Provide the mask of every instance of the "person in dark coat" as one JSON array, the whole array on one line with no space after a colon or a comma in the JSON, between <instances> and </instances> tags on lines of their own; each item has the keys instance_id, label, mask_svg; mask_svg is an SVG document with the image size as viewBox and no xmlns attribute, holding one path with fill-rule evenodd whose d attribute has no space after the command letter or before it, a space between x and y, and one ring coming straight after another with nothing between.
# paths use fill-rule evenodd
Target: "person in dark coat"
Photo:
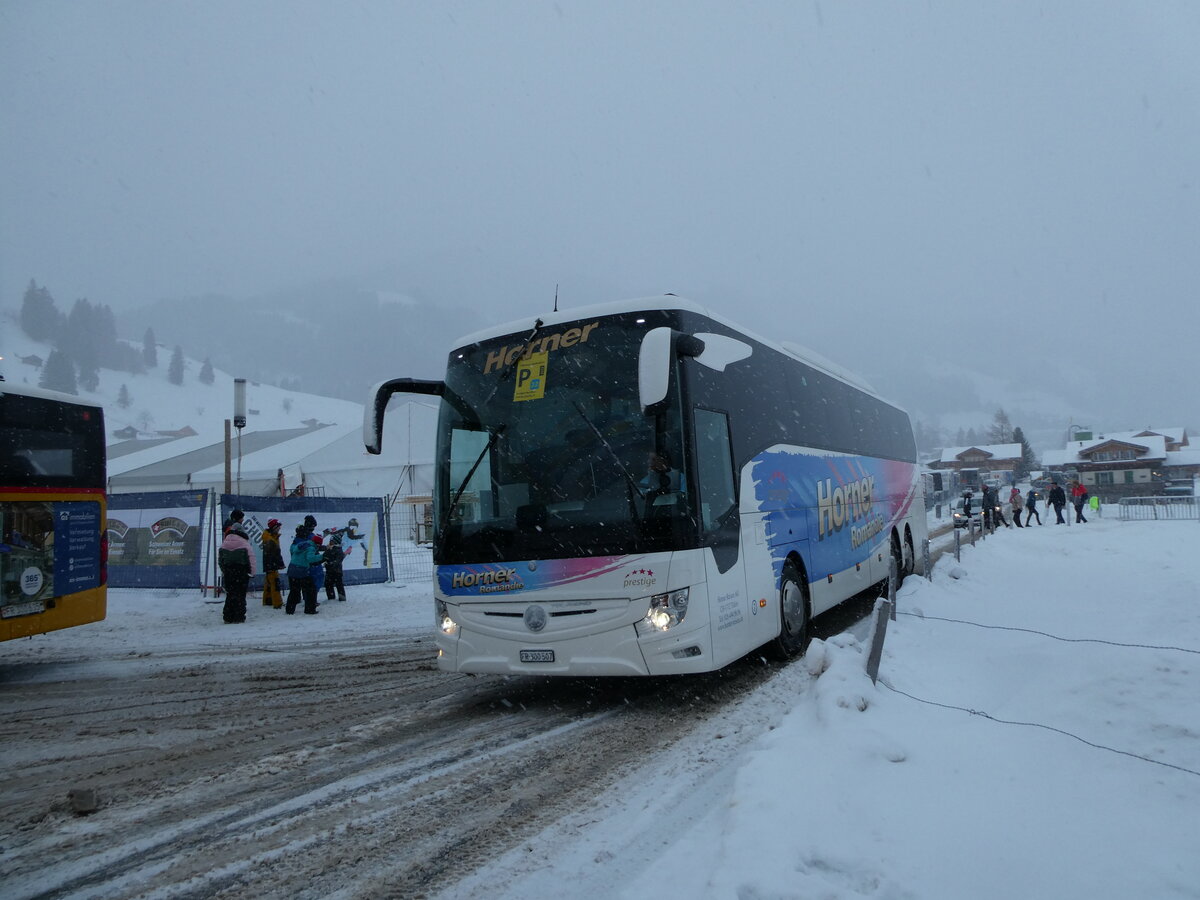
<instances>
[{"instance_id":1,"label":"person in dark coat","mask_svg":"<svg viewBox=\"0 0 1200 900\"><path fill-rule=\"evenodd\" d=\"M240 523L233 523L223 540L218 553L218 561L222 574L226 598L223 609L223 621L228 624L246 622L246 596L251 575L256 572L256 559L247 535Z\"/></svg>"},{"instance_id":2,"label":"person in dark coat","mask_svg":"<svg viewBox=\"0 0 1200 900\"><path fill-rule=\"evenodd\" d=\"M325 582L324 586L327 599L332 600L336 597L338 601L346 601L346 593L343 578L343 565L344 555L340 534L334 534L324 552Z\"/></svg>"},{"instance_id":3,"label":"person in dark coat","mask_svg":"<svg viewBox=\"0 0 1200 900\"><path fill-rule=\"evenodd\" d=\"M1026 496L1025 502L1026 518L1025 525L1029 526L1031 518L1036 518L1040 526L1044 524L1040 518L1037 508L1038 495L1035 489L1031 487Z\"/></svg>"},{"instance_id":4,"label":"person in dark coat","mask_svg":"<svg viewBox=\"0 0 1200 900\"><path fill-rule=\"evenodd\" d=\"M1048 504L1053 507L1057 518L1056 524L1066 524L1063 515L1063 510L1066 504L1066 496L1064 490L1057 482L1053 482L1048 494Z\"/></svg>"},{"instance_id":5,"label":"person in dark coat","mask_svg":"<svg viewBox=\"0 0 1200 900\"><path fill-rule=\"evenodd\" d=\"M284 605L280 585L280 573L285 567L279 540L282 523L277 518L271 518L268 522L268 527L262 535L262 548L264 575L263 605L279 609Z\"/></svg>"},{"instance_id":6,"label":"person in dark coat","mask_svg":"<svg viewBox=\"0 0 1200 900\"><path fill-rule=\"evenodd\" d=\"M317 614L317 592L315 583L312 578L311 567L321 562L321 553L313 542L305 525L298 525L290 550L290 562L288 568L289 592L285 607L286 614L294 614L297 605L303 600L305 614Z\"/></svg>"},{"instance_id":7,"label":"person in dark coat","mask_svg":"<svg viewBox=\"0 0 1200 900\"><path fill-rule=\"evenodd\" d=\"M1076 512L1075 523L1085 523L1089 520L1083 515L1083 509L1089 498L1089 493L1082 483L1077 480L1072 480L1071 500Z\"/></svg>"}]
</instances>

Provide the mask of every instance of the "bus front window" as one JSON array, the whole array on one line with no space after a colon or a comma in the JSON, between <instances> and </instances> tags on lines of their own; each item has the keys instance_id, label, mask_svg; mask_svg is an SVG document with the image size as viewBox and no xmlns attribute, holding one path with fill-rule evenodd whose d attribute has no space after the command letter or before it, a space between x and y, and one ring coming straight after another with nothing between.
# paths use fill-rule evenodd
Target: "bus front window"
<instances>
[{"instance_id":1,"label":"bus front window","mask_svg":"<svg viewBox=\"0 0 1200 900\"><path fill-rule=\"evenodd\" d=\"M441 413L438 485L439 531L435 545L438 564L630 553L665 547L693 522L684 489L682 433L677 399L655 415L645 416L638 400L636 360L643 329L606 319L588 329L585 322L573 331L588 334L588 341L535 356L539 380L535 389L527 388L530 380L516 365L511 375L487 361L505 357L523 336L497 340L453 358L446 382L464 402L460 406L444 405ZM666 488L650 460L656 456L669 459ZM566 325L550 339L572 330Z\"/></svg>"}]
</instances>

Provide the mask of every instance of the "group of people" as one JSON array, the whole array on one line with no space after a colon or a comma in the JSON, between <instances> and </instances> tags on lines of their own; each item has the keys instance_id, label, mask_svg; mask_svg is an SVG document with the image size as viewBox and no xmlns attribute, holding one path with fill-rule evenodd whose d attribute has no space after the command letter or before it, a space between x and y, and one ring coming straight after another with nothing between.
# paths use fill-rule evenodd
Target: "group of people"
<instances>
[{"instance_id":1,"label":"group of people","mask_svg":"<svg viewBox=\"0 0 1200 900\"><path fill-rule=\"evenodd\" d=\"M1028 527L1034 518L1039 525L1043 525L1037 506L1040 496L1033 486L1024 495L1016 485L1012 486L1007 502L1001 499L997 490L986 483L982 489L982 514L985 528L1008 527ZM1057 481L1052 481L1046 497L1047 508L1055 510L1056 524L1067 524L1063 513L1068 501L1067 493ZM1083 512L1090 499L1090 494L1081 482L1073 478L1070 483L1070 499L1075 511L1075 522L1084 524L1088 521ZM970 492L966 492L967 511L969 515ZM1004 513L1006 505L1012 520L1011 525ZM1023 526L1021 520L1021 511L1025 511L1025 521Z\"/></svg>"},{"instance_id":2,"label":"group of people","mask_svg":"<svg viewBox=\"0 0 1200 900\"><path fill-rule=\"evenodd\" d=\"M344 529L326 529L324 535L316 533L317 519L310 514L296 527L285 564L280 539L282 524L277 518L270 519L262 536L262 551L264 578L262 598L264 606L283 609L291 616L302 603L304 614L313 615L319 612L318 594L323 586L328 600L346 601L346 592L343 576L344 551L343 538L348 535L353 539L362 539L355 531L358 521L352 518ZM224 535L218 554L226 597L223 609L224 623L243 623L246 619L246 597L250 578L257 573L256 554L245 529L243 511L234 509L224 526ZM285 603L280 575L286 568L289 590Z\"/></svg>"}]
</instances>

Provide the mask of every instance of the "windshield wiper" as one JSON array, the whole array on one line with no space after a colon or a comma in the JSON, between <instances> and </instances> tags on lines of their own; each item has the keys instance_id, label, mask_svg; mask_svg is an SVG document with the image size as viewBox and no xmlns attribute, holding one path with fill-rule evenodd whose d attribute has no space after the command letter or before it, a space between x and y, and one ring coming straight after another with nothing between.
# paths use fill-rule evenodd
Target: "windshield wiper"
<instances>
[{"instance_id":1,"label":"windshield wiper","mask_svg":"<svg viewBox=\"0 0 1200 900\"><path fill-rule=\"evenodd\" d=\"M507 424L501 424L491 435L487 443L481 451L464 478L447 509L442 522L443 530L448 527L454 512L467 486L485 457L495 446L498 440L507 428Z\"/></svg>"},{"instance_id":2,"label":"windshield wiper","mask_svg":"<svg viewBox=\"0 0 1200 900\"><path fill-rule=\"evenodd\" d=\"M624 463L592 421L587 416L581 404L577 401L573 401L573 405L580 416L596 436L604 448L615 463L626 481L627 491L627 497L634 522L640 525L640 518L637 504L634 500L635 493L639 500L645 501L645 496Z\"/></svg>"}]
</instances>

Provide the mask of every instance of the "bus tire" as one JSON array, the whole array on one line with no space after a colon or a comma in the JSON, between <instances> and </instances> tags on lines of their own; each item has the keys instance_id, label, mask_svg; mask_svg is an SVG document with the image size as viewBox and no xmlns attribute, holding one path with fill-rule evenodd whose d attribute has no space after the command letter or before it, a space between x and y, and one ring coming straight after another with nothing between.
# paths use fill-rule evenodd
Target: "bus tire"
<instances>
[{"instance_id":1,"label":"bus tire","mask_svg":"<svg viewBox=\"0 0 1200 900\"><path fill-rule=\"evenodd\" d=\"M896 583L897 589L902 583L906 573L906 566L900 538L897 532L893 530L890 541L891 555L895 562L896 576Z\"/></svg>"},{"instance_id":2,"label":"bus tire","mask_svg":"<svg viewBox=\"0 0 1200 900\"><path fill-rule=\"evenodd\" d=\"M806 581L795 562L789 559L784 565L781 578L780 597L780 633L773 643L775 654L779 659L787 659L804 653L811 638L811 620L808 590Z\"/></svg>"},{"instance_id":3,"label":"bus tire","mask_svg":"<svg viewBox=\"0 0 1200 900\"><path fill-rule=\"evenodd\" d=\"M905 576L916 574L917 563L911 530L907 524L905 527L905 555L906 557Z\"/></svg>"}]
</instances>

